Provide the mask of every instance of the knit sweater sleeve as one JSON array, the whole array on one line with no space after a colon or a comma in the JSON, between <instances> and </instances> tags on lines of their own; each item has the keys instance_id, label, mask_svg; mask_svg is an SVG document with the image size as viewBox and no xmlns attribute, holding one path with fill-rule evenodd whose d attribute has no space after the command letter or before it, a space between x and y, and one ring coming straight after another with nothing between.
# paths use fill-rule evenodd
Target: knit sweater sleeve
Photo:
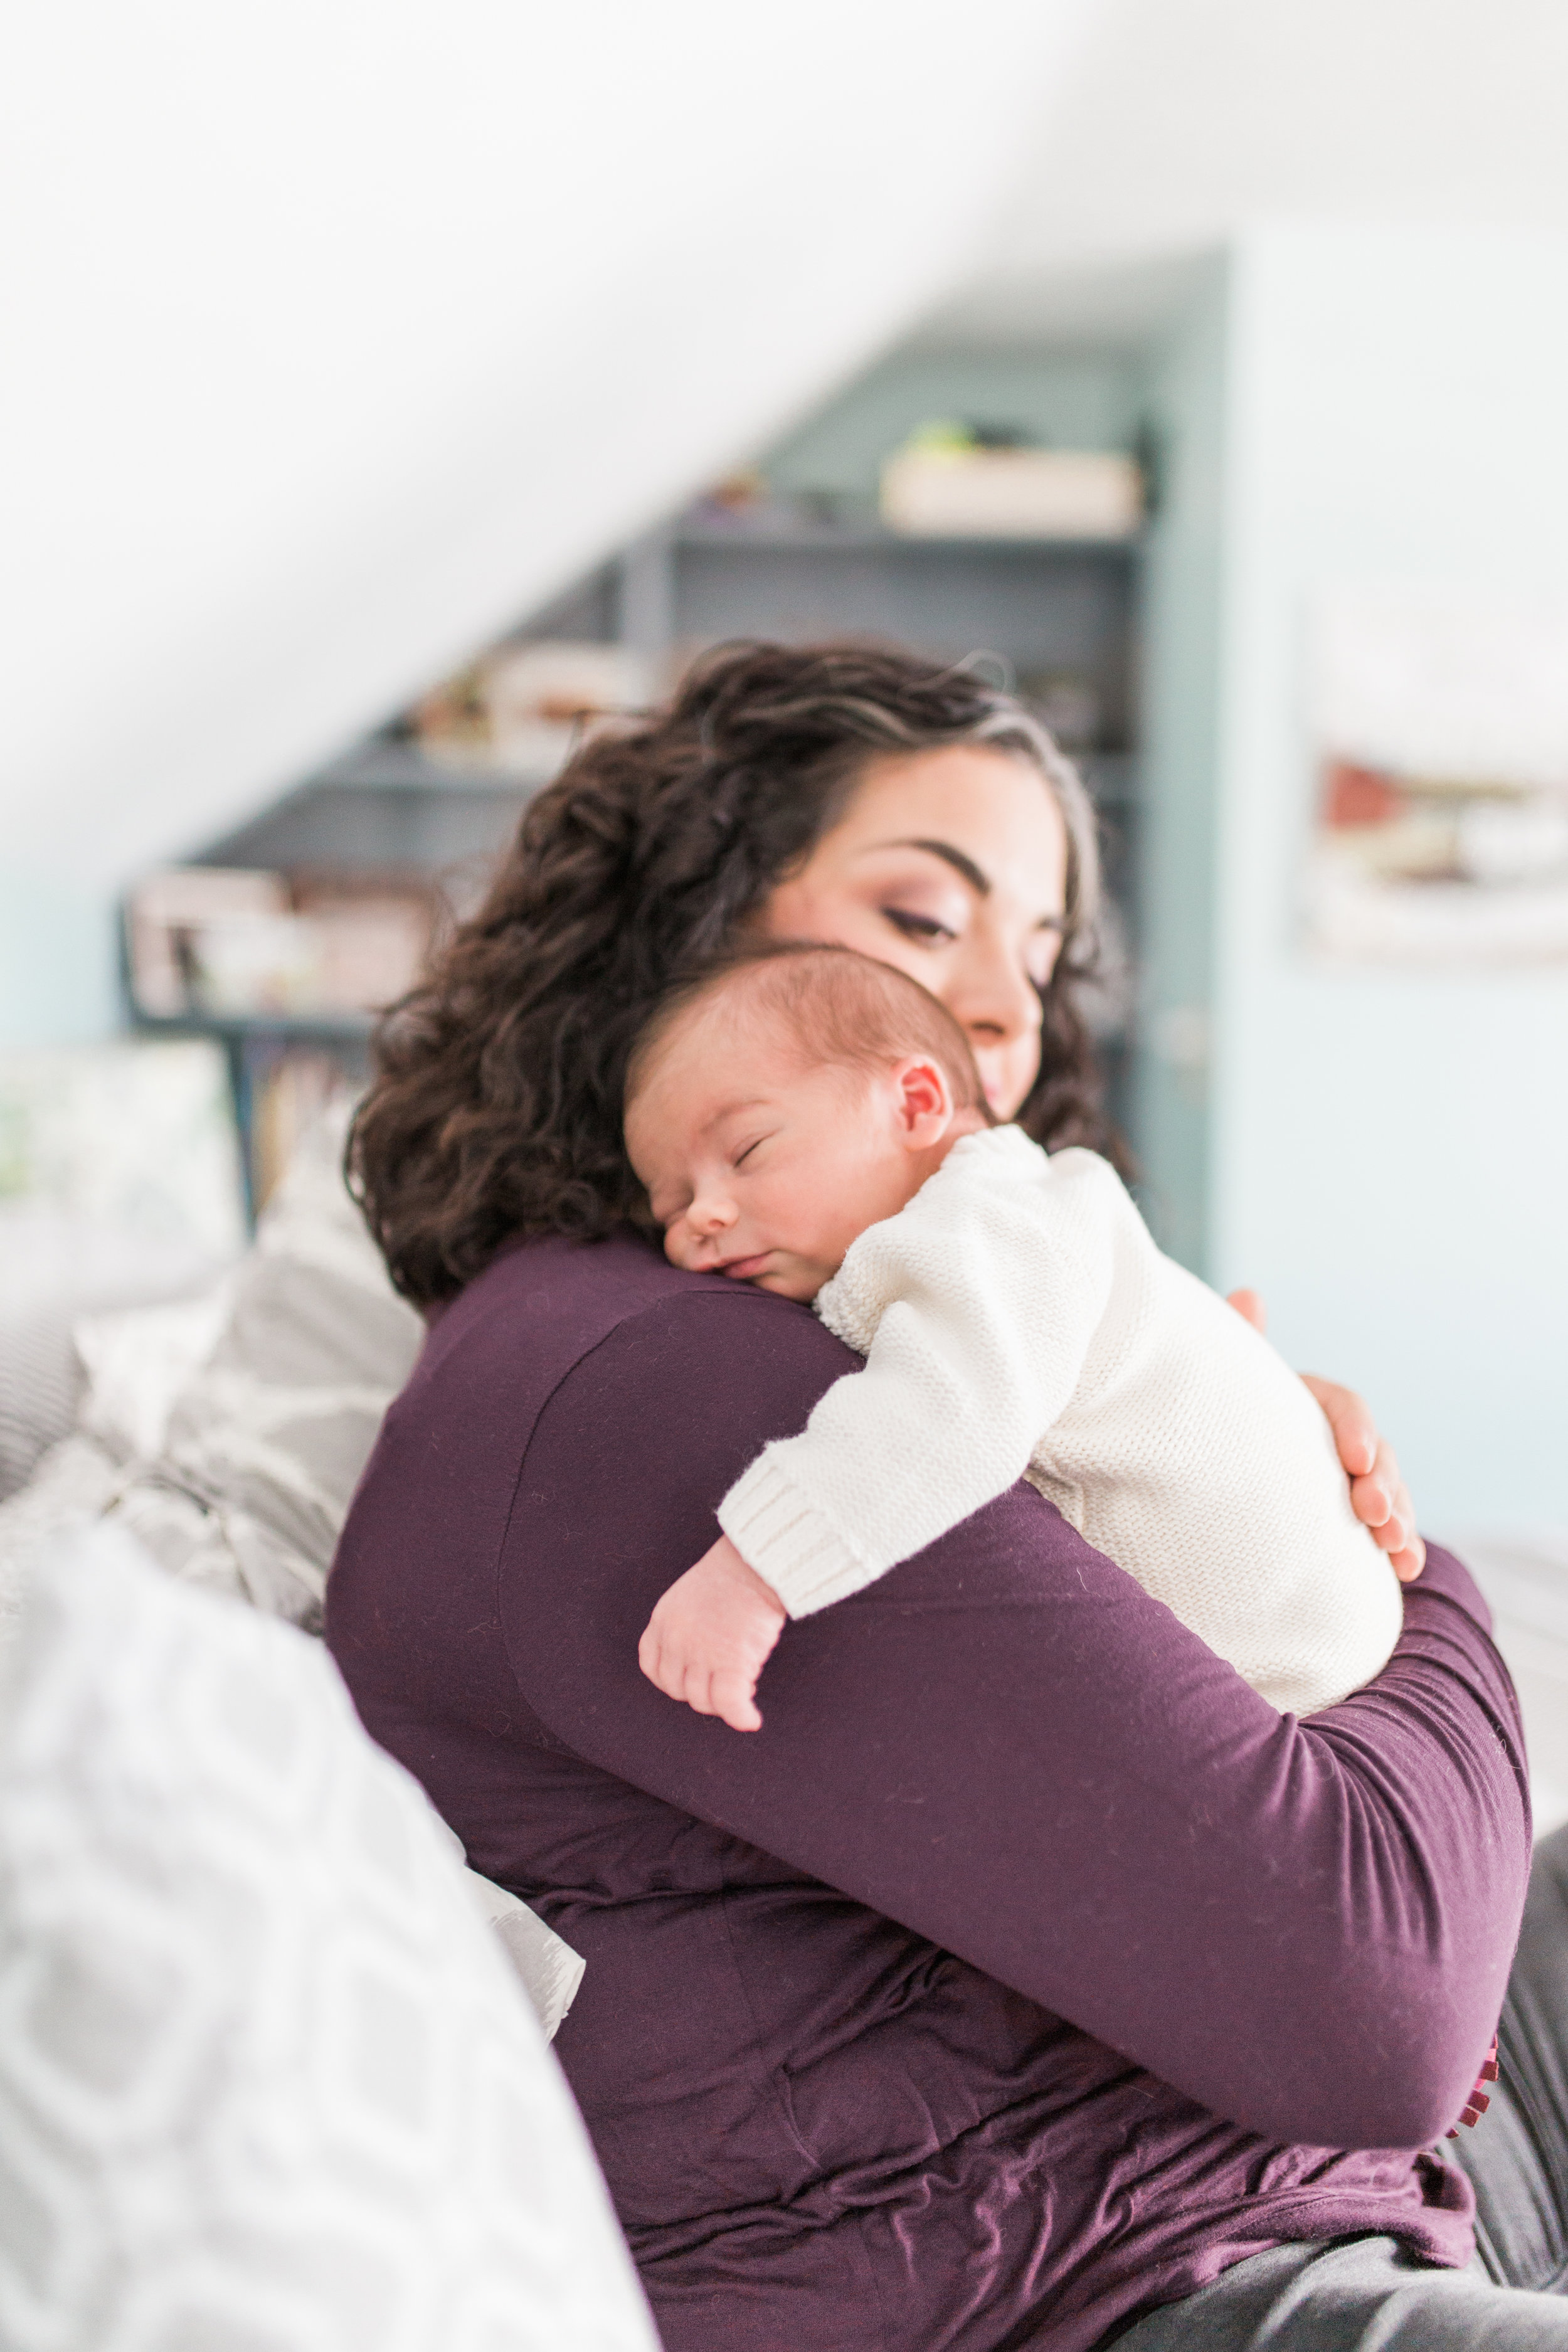
<instances>
[{"instance_id":1,"label":"knit sweater sleeve","mask_svg":"<svg viewBox=\"0 0 1568 2352\"><path fill-rule=\"evenodd\" d=\"M717 1515L722 1529L797 1619L856 1592L1005 1492L1024 1472L1039 1440L1071 1396L1109 1296L1113 1273L1111 1217L1079 1185L1053 1187L1047 1157L1013 1129L965 1139L902 1213L861 1234L816 1305L828 1328L868 1358L863 1371L840 1378L821 1398L801 1434L771 1444L727 1493Z\"/></svg>"}]
</instances>

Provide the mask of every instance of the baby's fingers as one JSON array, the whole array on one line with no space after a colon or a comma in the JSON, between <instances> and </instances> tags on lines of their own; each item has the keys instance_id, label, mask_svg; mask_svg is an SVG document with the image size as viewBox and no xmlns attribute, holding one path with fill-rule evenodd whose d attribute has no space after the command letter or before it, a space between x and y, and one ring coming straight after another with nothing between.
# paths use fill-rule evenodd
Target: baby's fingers
<instances>
[{"instance_id":1,"label":"baby's fingers","mask_svg":"<svg viewBox=\"0 0 1568 2352\"><path fill-rule=\"evenodd\" d=\"M763 1718L754 1703L755 1677L742 1669L728 1668L716 1671L711 1679L710 1691L712 1708L730 1727L739 1731L754 1731L762 1727Z\"/></svg>"},{"instance_id":2,"label":"baby's fingers","mask_svg":"<svg viewBox=\"0 0 1568 2352\"><path fill-rule=\"evenodd\" d=\"M642 1634L638 1647L638 1664L646 1677L660 1688L664 1688L660 1670L662 1653L662 1642L657 1625L657 1620L652 1620Z\"/></svg>"},{"instance_id":3,"label":"baby's fingers","mask_svg":"<svg viewBox=\"0 0 1568 2352\"><path fill-rule=\"evenodd\" d=\"M710 1716L718 1711L712 1695L713 1673L705 1664L694 1662L687 1665L679 1685L670 1693L701 1715Z\"/></svg>"},{"instance_id":4,"label":"baby's fingers","mask_svg":"<svg viewBox=\"0 0 1568 2352\"><path fill-rule=\"evenodd\" d=\"M687 1696L687 1683L695 1670L689 1665L686 1651L679 1640L668 1637L660 1629L656 1615L639 1643L638 1660L642 1671L662 1694L679 1703Z\"/></svg>"}]
</instances>

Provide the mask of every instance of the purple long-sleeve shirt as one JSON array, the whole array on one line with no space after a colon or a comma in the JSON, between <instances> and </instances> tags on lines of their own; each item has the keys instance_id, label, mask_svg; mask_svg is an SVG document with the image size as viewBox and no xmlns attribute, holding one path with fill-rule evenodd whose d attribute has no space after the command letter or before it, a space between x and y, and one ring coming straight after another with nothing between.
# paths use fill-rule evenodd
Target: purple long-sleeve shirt
<instances>
[{"instance_id":1,"label":"purple long-sleeve shirt","mask_svg":"<svg viewBox=\"0 0 1568 2352\"><path fill-rule=\"evenodd\" d=\"M1497 2019L1523 1896L1530 1840L1517 1707L1468 1575L1440 1551L1407 1596L1405 1633L1373 1686L1303 1724L1279 1717L1144 1591L1021 1486L859 1596L786 1629L760 1688L764 1729L743 1737L663 1698L638 1673L636 1643L658 1595L712 1542L717 1502L766 1440L799 1428L827 1383L857 1362L804 1308L718 1277L684 1276L629 1236L590 1247L541 1242L505 1255L444 1314L385 1425L351 1513L329 1590L328 1636L370 1731L420 1778L480 1869L531 1902L587 1958L586 1980L557 2041L670 2352L991 2352L1041 2344L1070 2352L1273 2242L1391 2230L1435 2263L1468 2259L1470 2197L1461 2174L1419 2154L1464 2104Z\"/></svg>"}]
</instances>

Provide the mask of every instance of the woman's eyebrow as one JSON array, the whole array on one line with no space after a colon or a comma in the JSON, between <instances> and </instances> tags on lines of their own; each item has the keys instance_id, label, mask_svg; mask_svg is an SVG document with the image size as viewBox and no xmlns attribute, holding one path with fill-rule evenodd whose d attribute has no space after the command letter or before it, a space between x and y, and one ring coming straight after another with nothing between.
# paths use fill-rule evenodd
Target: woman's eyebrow
<instances>
[{"instance_id":1,"label":"woman's eyebrow","mask_svg":"<svg viewBox=\"0 0 1568 2352\"><path fill-rule=\"evenodd\" d=\"M868 845L868 848L911 847L931 854L948 863L983 898L990 896L993 886L988 877L967 855L952 844L933 839L900 839ZM1067 931L1067 917L1064 913L1041 916L1035 928L1041 930Z\"/></svg>"},{"instance_id":2,"label":"woman's eyebrow","mask_svg":"<svg viewBox=\"0 0 1568 2352\"><path fill-rule=\"evenodd\" d=\"M893 840L869 845L877 848L898 847L912 847L937 856L948 864L983 898L989 896L993 886L988 877L968 856L953 845L940 840L924 838Z\"/></svg>"}]
</instances>

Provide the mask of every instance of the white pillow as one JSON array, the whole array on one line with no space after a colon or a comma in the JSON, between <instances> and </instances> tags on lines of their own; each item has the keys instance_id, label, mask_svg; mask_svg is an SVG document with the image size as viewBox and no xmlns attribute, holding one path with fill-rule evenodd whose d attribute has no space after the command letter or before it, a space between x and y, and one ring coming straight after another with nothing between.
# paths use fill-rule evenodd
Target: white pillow
<instances>
[{"instance_id":1,"label":"white pillow","mask_svg":"<svg viewBox=\"0 0 1568 2352\"><path fill-rule=\"evenodd\" d=\"M656 2352L652 2326L574 2104L521 1990L472 1903L446 1833L414 1781L368 1741L321 1647L281 1622L169 1580L110 1525L64 1538L37 1569L26 1622L0 1693L0 2341L12 2352Z\"/></svg>"},{"instance_id":2,"label":"white pillow","mask_svg":"<svg viewBox=\"0 0 1568 2352\"><path fill-rule=\"evenodd\" d=\"M163 1445L172 1409L185 1387L205 1367L221 1339L231 1310L234 1278L223 1276L191 1297L154 1305L79 1318L71 1328L71 1340L86 1379L75 1425L124 1461L151 1459Z\"/></svg>"},{"instance_id":3,"label":"white pillow","mask_svg":"<svg viewBox=\"0 0 1568 2352\"><path fill-rule=\"evenodd\" d=\"M345 1513L384 1412L413 1366L426 1330L420 1317L393 1292L384 1264L342 1181L342 1161L348 1107L343 1104L304 1138L262 1219L256 1244L234 1271L216 1341L169 1403L153 1457L134 1465L114 1505L116 1517L165 1569L188 1580L237 1594L267 1612L318 1627L325 1580Z\"/></svg>"}]
</instances>

